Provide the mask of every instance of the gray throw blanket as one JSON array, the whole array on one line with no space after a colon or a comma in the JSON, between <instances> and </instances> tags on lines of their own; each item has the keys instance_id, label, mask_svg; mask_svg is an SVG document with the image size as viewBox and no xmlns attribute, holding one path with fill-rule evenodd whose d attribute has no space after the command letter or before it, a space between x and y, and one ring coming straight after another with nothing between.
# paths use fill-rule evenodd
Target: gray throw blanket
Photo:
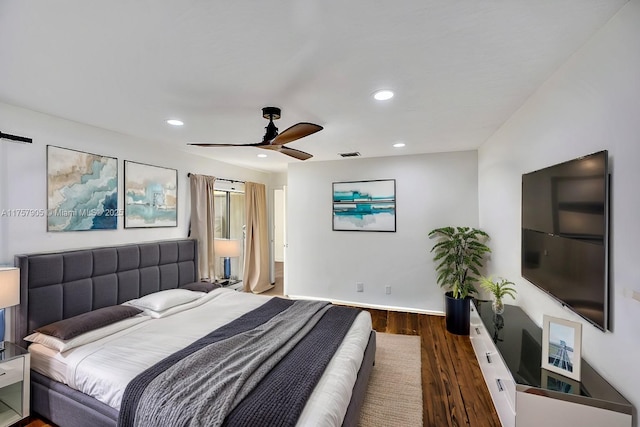
<instances>
[{"instance_id":1,"label":"gray throw blanket","mask_svg":"<svg viewBox=\"0 0 640 427\"><path fill-rule=\"evenodd\" d=\"M312 393L330 361L349 330L354 320L361 310L348 307L332 306L315 326L265 377L254 389L226 418L223 426L228 427L282 426L295 426L307 403L308 398Z\"/></svg>"},{"instance_id":2,"label":"gray throw blanket","mask_svg":"<svg viewBox=\"0 0 640 427\"><path fill-rule=\"evenodd\" d=\"M178 352L146 371L129 384L123 398L119 422L120 426L220 426L225 418L295 346L304 339L330 308L326 302L300 301L291 301L274 298L257 309L212 333L183 350ZM343 315L337 323L342 325L341 340L357 313L350 313L346 329ZM325 367L330 357L325 356ZM332 344L333 352L338 345Z\"/></svg>"}]
</instances>

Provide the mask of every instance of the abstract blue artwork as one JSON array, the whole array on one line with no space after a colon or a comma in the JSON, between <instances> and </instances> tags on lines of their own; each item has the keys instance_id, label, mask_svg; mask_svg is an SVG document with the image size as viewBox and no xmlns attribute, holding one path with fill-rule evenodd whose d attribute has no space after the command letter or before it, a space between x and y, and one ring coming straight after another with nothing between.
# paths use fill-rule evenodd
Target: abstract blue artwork
<instances>
[{"instance_id":1,"label":"abstract blue artwork","mask_svg":"<svg viewBox=\"0 0 640 427\"><path fill-rule=\"evenodd\" d=\"M113 158L49 145L47 151L47 231L58 231L112 230L117 229L117 219L120 213L118 206L118 177L117 159Z\"/></svg>"},{"instance_id":2,"label":"abstract blue artwork","mask_svg":"<svg viewBox=\"0 0 640 427\"><path fill-rule=\"evenodd\" d=\"M375 231L396 232L396 211L395 180L390 180L381 180L342 182L333 183L333 231Z\"/></svg>"},{"instance_id":3,"label":"abstract blue artwork","mask_svg":"<svg viewBox=\"0 0 640 427\"><path fill-rule=\"evenodd\" d=\"M177 170L128 161L124 161L125 170L125 228L172 227L177 226Z\"/></svg>"}]
</instances>

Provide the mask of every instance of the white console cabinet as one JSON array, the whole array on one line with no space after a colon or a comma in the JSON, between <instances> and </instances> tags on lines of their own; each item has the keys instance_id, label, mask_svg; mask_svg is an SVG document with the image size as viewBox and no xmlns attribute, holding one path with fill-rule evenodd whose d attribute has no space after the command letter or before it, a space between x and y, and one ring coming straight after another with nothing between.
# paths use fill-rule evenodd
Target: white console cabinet
<instances>
[{"instance_id":1,"label":"white console cabinet","mask_svg":"<svg viewBox=\"0 0 640 427\"><path fill-rule=\"evenodd\" d=\"M478 312L472 303L470 321L471 325L470 330L470 339L495 407L501 422L504 427L515 427L515 405L516 393L514 380L510 372L497 349L494 342L487 329L482 321Z\"/></svg>"},{"instance_id":2,"label":"white console cabinet","mask_svg":"<svg viewBox=\"0 0 640 427\"><path fill-rule=\"evenodd\" d=\"M504 427L564 427L573 425L583 427L631 427L633 406L583 360L582 365L582 382L577 382L541 368L542 332L518 306L505 306L505 312L501 315L493 314L490 301L476 301L471 307L471 318L470 339L498 415Z\"/></svg>"}]
</instances>

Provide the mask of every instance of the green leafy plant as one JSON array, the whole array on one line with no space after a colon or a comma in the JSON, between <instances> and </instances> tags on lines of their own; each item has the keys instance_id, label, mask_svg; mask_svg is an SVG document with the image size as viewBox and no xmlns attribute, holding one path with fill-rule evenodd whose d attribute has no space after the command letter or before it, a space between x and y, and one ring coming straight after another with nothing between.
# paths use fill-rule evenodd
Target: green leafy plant
<instances>
[{"instance_id":1,"label":"green leafy plant","mask_svg":"<svg viewBox=\"0 0 640 427\"><path fill-rule=\"evenodd\" d=\"M435 254L434 261L438 262L436 267L437 277L437 283L442 287L450 289L454 298L462 299L476 292L475 284L478 280L485 256L491 249L483 243L490 237L483 231L469 227L448 227L436 228L429 233L429 238L436 238L437 242L430 251Z\"/></svg>"},{"instance_id":2,"label":"green leafy plant","mask_svg":"<svg viewBox=\"0 0 640 427\"><path fill-rule=\"evenodd\" d=\"M503 278L501 278L495 281L490 277L480 277L480 283L481 287L491 293L494 297L496 301L501 301L507 295L515 299L515 295L517 292L514 286L516 284Z\"/></svg>"}]
</instances>

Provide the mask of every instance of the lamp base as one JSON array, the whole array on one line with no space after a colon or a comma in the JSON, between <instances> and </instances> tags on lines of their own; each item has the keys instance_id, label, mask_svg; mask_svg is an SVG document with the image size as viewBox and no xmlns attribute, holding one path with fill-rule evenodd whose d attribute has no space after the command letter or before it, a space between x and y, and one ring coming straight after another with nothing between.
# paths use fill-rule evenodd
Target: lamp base
<instances>
[{"instance_id":1,"label":"lamp base","mask_svg":"<svg viewBox=\"0 0 640 427\"><path fill-rule=\"evenodd\" d=\"M230 257L225 257L224 260L224 275L223 277L225 280L230 278L231 272L231 261Z\"/></svg>"}]
</instances>

